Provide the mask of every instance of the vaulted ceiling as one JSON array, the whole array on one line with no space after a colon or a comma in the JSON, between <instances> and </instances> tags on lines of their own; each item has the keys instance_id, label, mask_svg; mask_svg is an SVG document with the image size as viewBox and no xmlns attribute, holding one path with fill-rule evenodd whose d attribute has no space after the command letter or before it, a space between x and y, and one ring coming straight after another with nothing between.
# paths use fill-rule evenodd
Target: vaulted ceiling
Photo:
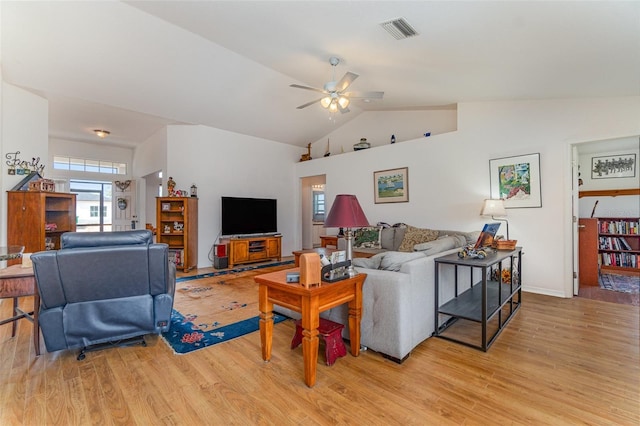
<instances>
[{"instance_id":1,"label":"vaulted ceiling","mask_svg":"<svg viewBox=\"0 0 640 426\"><path fill-rule=\"evenodd\" d=\"M573 98L640 95L640 2L496 2L474 1L181 1L21 2L1 1L2 78L9 83L31 90L49 99L51 136L95 142L91 129L104 128L113 133L106 143L135 146L169 123L200 124L303 147L367 110L413 110L445 106L462 102L524 99ZM288 87L292 83L320 88L332 78L331 55L342 59L335 72L338 79L348 70L359 75L350 88L356 91L385 91L383 100L353 100L348 114L330 114L318 104L300 110L295 107L318 98L319 93ZM399 41L387 33L379 24L402 16L419 34Z\"/></svg>"}]
</instances>

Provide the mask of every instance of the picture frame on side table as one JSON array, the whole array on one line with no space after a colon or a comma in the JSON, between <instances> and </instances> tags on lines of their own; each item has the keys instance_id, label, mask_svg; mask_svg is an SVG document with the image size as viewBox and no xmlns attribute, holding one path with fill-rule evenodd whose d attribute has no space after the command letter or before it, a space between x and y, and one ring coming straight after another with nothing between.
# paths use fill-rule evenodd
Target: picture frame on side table
<instances>
[{"instance_id":1,"label":"picture frame on side table","mask_svg":"<svg viewBox=\"0 0 640 426\"><path fill-rule=\"evenodd\" d=\"M408 174L408 170L407 166L402 168L391 169L374 172L374 201L376 204L381 203L386 203L409 202Z\"/></svg>"},{"instance_id":2,"label":"picture frame on side table","mask_svg":"<svg viewBox=\"0 0 640 426\"><path fill-rule=\"evenodd\" d=\"M500 158L490 160L490 190L492 199L503 199L505 208L537 208L542 207L540 171L540 153Z\"/></svg>"},{"instance_id":3,"label":"picture frame on side table","mask_svg":"<svg viewBox=\"0 0 640 426\"><path fill-rule=\"evenodd\" d=\"M616 155L592 157L591 164L591 178L594 179L619 178L631 178L636 176L636 154L624 154L620 155Z\"/></svg>"}]
</instances>

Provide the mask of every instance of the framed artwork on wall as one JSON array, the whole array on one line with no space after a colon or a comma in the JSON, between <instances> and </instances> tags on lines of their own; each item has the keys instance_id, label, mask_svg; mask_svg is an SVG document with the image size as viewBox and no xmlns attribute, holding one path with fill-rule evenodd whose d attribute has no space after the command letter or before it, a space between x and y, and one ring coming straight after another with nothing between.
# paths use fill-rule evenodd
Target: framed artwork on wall
<instances>
[{"instance_id":1,"label":"framed artwork on wall","mask_svg":"<svg viewBox=\"0 0 640 426\"><path fill-rule=\"evenodd\" d=\"M408 202L408 167L400 168L378 171L374 172L374 201L376 204L381 203L387 203Z\"/></svg>"},{"instance_id":2,"label":"framed artwork on wall","mask_svg":"<svg viewBox=\"0 0 640 426\"><path fill-rule=\"evenodd\" d=\"M597 157L592 157L591 164L591 175L592 179L621 178L636 177L636 154L624 154L622 155L603 156Z\"/></svg>"},{"instance_id":3,"label":"framed artwork on wall","mask_svg":"<svg viewBox=\"0 0 640 426\"><path fill-rule=\"evenodd\" d=\"M491 199L503 199L505 208L533 208L542 206L541 195L540 166L540 153L494 159L490 159L490 177Z\"/></svg>"}]
</instances>

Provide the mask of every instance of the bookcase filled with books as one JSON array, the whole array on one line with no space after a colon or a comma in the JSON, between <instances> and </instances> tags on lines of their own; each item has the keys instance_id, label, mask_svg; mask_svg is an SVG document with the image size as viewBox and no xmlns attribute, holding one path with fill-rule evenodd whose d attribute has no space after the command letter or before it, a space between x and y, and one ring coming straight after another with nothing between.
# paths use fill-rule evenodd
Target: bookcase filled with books
<instances>
[{"instance_id":1,"label":"bookcase filled with books","mask_svg":"<svg viewBox=\"0 0 640 426\"><path fill-rule=\"evenodd\" d=\"M602 217L598 219L598 251L600 267L602 272L629 272L635 274L640 274L640 218L606 218Z\"/></svg>"}]
</instances>

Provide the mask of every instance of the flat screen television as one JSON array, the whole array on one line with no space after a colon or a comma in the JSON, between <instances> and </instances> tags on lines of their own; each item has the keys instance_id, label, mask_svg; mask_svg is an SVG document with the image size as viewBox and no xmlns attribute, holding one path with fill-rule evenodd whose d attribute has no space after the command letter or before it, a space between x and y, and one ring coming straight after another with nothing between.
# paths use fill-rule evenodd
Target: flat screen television
<instances>
[{"instance_id":1,"label":"flat screen television","mask_svg":"<svg viewBox=\"0 0 640 426\"><path fill-rule=\"evenodd\" d=\"M223 196L221 199L221 216L222 228L221 232L223 236L277 233L277 199L251 198L229 197Z\"/></svg>"}]
</instances>

